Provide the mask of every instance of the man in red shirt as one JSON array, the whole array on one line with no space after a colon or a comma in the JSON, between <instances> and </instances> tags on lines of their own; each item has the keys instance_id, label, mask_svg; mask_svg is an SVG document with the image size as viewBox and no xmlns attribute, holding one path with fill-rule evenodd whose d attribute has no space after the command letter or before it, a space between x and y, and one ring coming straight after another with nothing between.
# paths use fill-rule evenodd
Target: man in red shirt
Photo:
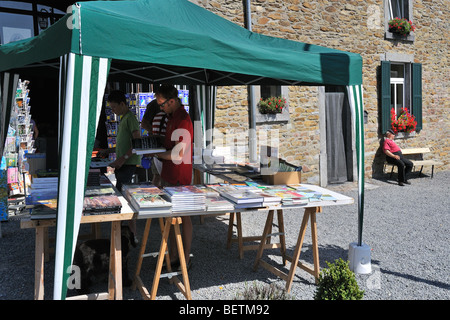
<instances>
[{"instance_id":1,"label":"man in red shirt","mask_svg":"<svg viewBox=\"0 0 450 320\"><path fill-rule=\"evenodd\" d=\"M189 115L184 108L178 96L178 90L172 85L162 85L154 90L158 106L168 115L168 119L163 147L168 151L155 155L163 162L161 175L162 181L162 186L179 185L190 185L192 181L192 158L193 136L193 125ZM190 216L182 217L182 234L186 263L189 267L190 250L192 239L192 224ZM177 252L175 238L171 231L169 256L176 266L177 262L176 257Z\"/></svg>"},{"instance_id":2,"label":"man in red shirt","mask_svg":"<svg viewBox=\"0 0 450 320\"><path fill-rule=\"evenodd\" d=\"M412 171L413 163L409 160L403 157L400 147L392 139L396 136L392 130L387 130L383 146L383 151L386 156L386 160L388 163L396 165L398 170L398 183L400 186L404 186L404 184L411 184L407 181L406 176L407 174Z\"/></svg>"}]
</instances>

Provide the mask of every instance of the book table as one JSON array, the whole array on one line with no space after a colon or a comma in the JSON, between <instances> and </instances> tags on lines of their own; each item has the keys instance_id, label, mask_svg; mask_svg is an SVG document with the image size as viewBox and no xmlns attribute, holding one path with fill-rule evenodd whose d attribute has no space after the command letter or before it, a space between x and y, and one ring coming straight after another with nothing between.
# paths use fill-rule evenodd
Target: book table
<instances>
[{"instance_id":1,"label":"book table","mask_svg":"<svg viewBox=\"0 0 450 320\"><path fill-rule=\"evenodd\" d=\"M260 241L259 245L252 249L258 249L253 269L257 270L260 265L286 281L286 291L290 292L294 275L297 267L311 273L317 280L319 275L319 259L316 214L322 211L322 207L329 206L350 204L354 203L354 199L314 185L303 185L318 192L331 195L334 200L321 200L293 206L276 206L259 208L228 210L214 212L208 211L198 211L180 212L168 215L141 216L130 206L125 198L119 197L123 205L122 211L126 213L82 216L81 223L88 223L111 222L111 238L110 271L113 277L109 277L108 292L97 295L93 294L95 298L122 299L121 223L125 220L138 219L147 219L141 245L133 286L139 289L144 299L155 299L161 277L167 277L177 286L187 299L191 299L191 294L180 230L181 216L198 216L216 214L239 213L255 211L264 211L268 213L262 235L253 239ZM35 299L44 299L44 253L46 228L56 226L56 219L34 220L21 220L21 228L36 228L35 277ZM147 256L145 249L152 219L159 219L161 231L161 244L159 252L154 254L158 258L153 282L150 294L139 277L143 258ZM286 254L283 219L283 209L305 209L293 256L291 257ZM291 261L289 273L287 274L269 264L262 259L263 253L266 248L279 248L284 262ZM310 268L299 262L300 254L307 226L310 220L311 226L314 267ZM181 272L172 272L167 252L168 235L171 227L174 228L181 268ZM277 212L279 233L275 235L271 233L275 211ZM280 243L272 244L268 239L272 236L280 236ZM243 240L242 232L238 232L238 240L240 244L240 254ZM165 258L168 273L162 275L163 262ZM181 273L183 281L180 281L176 276ZM93 298L88 296L83 299ZM68 297L73 299L78 297Z\"/></svg>"}]
</instances>

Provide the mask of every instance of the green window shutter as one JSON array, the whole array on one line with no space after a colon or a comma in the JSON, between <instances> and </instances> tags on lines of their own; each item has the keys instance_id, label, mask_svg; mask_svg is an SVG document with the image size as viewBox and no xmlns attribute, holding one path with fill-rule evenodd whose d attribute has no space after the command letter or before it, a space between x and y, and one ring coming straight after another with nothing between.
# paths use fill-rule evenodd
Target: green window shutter
<instances>
[{"instance_id":1,"label":"green window shutter","mask_svg":"<svg viewBox=\"0 0 450 320\"><path fill-rule=\"evenodd\" d=\"M422 64L416 63L412 63L412 102L412 112L417 122L416 131L420 131L423 127L422 122Z\"/></svg>"},{"instance_id":2,"label":"green window shutter","mask_svg":"<svg viewBox=\"0 0 450 320\"><path fill-rule=\"evenodd\" d=\"M380 114L381 124L380 129L381 127L381 133L384 134L391 127L390 114L391 95L390 76L390 69L391 63L388 61L382 61L381 66L381 107Z\"/></svg>"}]
</instances>

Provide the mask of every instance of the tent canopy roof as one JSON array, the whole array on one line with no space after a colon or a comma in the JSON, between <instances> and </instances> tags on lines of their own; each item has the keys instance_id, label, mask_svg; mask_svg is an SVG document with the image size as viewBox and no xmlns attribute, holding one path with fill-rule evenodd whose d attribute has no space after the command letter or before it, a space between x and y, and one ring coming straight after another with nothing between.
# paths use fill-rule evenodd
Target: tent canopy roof
<instances>
[{"instance_id":1,"label":"tent canopy roof","mask_svg":"<svg viewBox=\"0 0 450 320\"><path fill-rule=\"evenodd\" d=\"M73 11L36 37L0 46L0 71L18 68L57 58L69 52L113 59L111 69L110 78L138 82L170 82L180 84L237 85L246 84L355 85L362 83L362 57L357 54L254 33L186 0L138 0L134 1L102 1L78 2Z\"/></svg>"}]
</instances>

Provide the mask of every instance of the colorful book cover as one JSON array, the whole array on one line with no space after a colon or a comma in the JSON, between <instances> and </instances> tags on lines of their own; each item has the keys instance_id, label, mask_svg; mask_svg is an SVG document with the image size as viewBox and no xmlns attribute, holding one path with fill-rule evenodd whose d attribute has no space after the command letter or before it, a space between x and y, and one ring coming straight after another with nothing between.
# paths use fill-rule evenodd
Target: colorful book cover
<instances>
[{"instance_id":1,"label":"colorful book cover","mask_svg":"<svg viewBox=\"0 0 450 320\"><path fill-rule=\"evenodd\" d=\"M132 200L135 204L136 204L137 208L142 208L163 207L170 207L172 204L168 201L164 199L161 195L156 194L152 194L140 193L136 192L131 194Z\"/></svg>"},{"instance_id":2,"label":"colorful book cover","mask_svg":"<svg viewBox=\"0 0 450 320\"><path fill-rule=\"evenodd\" d=\"M172 196L172 197L177 196L187 196L204 195L203 191L200 190L200 189L193 185L186 185L184 186L180 186L164 187L164 190Z\"/></svg>"}]
</instances>

